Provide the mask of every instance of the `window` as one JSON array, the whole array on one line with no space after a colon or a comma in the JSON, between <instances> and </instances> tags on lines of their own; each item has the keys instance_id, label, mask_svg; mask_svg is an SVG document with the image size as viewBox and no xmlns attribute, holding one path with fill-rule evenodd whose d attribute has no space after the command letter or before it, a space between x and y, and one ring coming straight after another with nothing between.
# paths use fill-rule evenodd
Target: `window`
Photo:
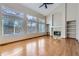
<instances>
[{"instance_id":1,"label":"window","mask_svg":"<svg viewBox=\"0 0 79 59\"><path fill-rule=\"evenodd\" d=\"M2 34L13 34L14 32L14 20L10 19L9 16L4 16L3 19L3 31L4 33Z\"/></svg>"},{"instance_id":2,"label":"window","mask_svg":"<svg viewBox=\"0 0 79 59\"><path fill-rule=\"evenodd\" d=\"M2 20L0 18L0 36L2 36Z\"/></svg>"},{"instance_id":3,"label":"window","mask_svg":"<svg viewBox=\"0 0 79 59\"><path fill-rule=\"evenodd\" d=\"M23 29L23 20L18 18L15 18L14 25L15 30L14 28L15 32L16 33L23 33L24 32Z\"/></svg>"},{"instance_id":4,"label":"window","mask_svg":"<svg viewBox=\"0 0 79 59\"><path fill-rule=\"evenodd\" d=\"M0 25L2 28L0 30L0 35L3 35L1 34L5 35L10 34L10 35L19 34L23 34L30 33L30 34L34 33L38 33L39 32L40 33L45 32L45 20L41 19L36 20L38 19L37 18L33 16L27 15L26 18L27 16L27 20L24 20L24 13L22 13L18 12L13 9L6 7L2 6L1 10L0 10L2 14L1 18Z\"/></svg>"},{"instance_id":5,"label":"window","mask_svg":"<svg viewBox=\"0 0 79 59\"><path fill-rule=\"evenodd\" d=\"M18 12L13 9L3 6L2 5L0 12L1 10L1 13L9 15L15 15L17 17L24 18L24 13L22 13Z\"/></svg>"},{"instance_id":6,"label":"window","mask_svg":"<svg viewBox=\"0 0 79 59\"><path fill-rule=\"evenodd\" d=\"M45 32L45 20L41 19L39 19L39 32Z\"/></svg>"},{"instance_id":7,"label":"window","mask_svg":"<svg viewBox=\"0 0 79 59\"><path fill-rule=\"evenodd\" d=\"M11 34L22 33L23 31L23 23L22 19L17 18L13 16L5 15L3 18L3 34Z\"/></svg>"},{"instance_id":8,"label":"window","mask_svg":"<svg viewBox=\"0 0 79 59\"><path fill-rule=\"evenodd\" d=\"M27 15L28 20L27 24L28 28L28 33L36 33L37 31L37 21L36 17L31 16Z\"/></svg>"},{"instance_id":9,"label":"window","mask_svg":"<svg viewBox=\"0 0 79 59\"><path fill-rule=\"evenodd\" d=\"M45 32L45 24L43 23L39 23L39 32Z\"/></svg>"},{"instance_id":10,"label":"window","mask_svg":"<svg viewBox=\"0 0 79 59\"><path fill-rule=\"evenodd\" d=\"M3 12L2 22L3 26L2 24L3 32L4 36L6 34L14 34L23 33L23 17L22 13L18 13L11 9L3 7L1 10L2 14Z\"/></svg>"}]
</instances>

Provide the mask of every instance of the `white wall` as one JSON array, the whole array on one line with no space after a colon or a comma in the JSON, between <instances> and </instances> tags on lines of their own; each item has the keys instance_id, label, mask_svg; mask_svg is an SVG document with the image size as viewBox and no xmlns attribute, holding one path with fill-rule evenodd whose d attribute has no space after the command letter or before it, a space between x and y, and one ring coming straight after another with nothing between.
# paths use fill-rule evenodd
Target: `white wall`
<instances>
[{"instance_id":1,"label":"white wall","mask_svg":"<svg viewBox=\"0 0 79 59\"><path fill-rule=\"evenodd\" d=\"M76 38L79 42L79 3L68 3L67 6L67 21L77 20L76 21Z\"/></svg>"},{"instance_id":2,"label":"white wall","mask_svg":"<svg viewBox=\"0 0 79 59\"><path fill-rule=\"evenodd\" d=\"M47 17L46 21L47 19L46 23L49 24L49 28L48 32L52 31L51 30L50 28L52 25L52 14L47 15L49 16L45 16ZM51 34L50 33L50 35L51 35Z\"/></svg>"},{"instance_id":3,"label":"white wall","mask_svg":"<svg viewBox=\"0 0 79 59\"><path fill-rule=\"evenodd\" d=\"M61 38L65 38L65 20L62 12L54 14L54 18L53 25L56 26L60 26L58 28L52 29L54 30L61 31Z\"/></svg>"},{"instance_id":4,"label":"white wall","mask_svg":"<svg viewBox=\"0 0 79 59\"><path fill-rule=\"evenodd\" d=\"M55 9L53 9L55 10L51 12L47 17L47 23L50 24L50 28L52 25L52 15L54 15L54 26L57 25L64 27L62 29L62 37L66 37L66 29L65 25L66 27L65 18L65 6L66 5L62 4L59 6ZM76 20L76 39L79 40L79 4L77 3L67 3L67 15L66 19L67 17L66 21ZM49 27L49 32L51 32L50 29Z\"/></svg>"},{"instance_id":5,"label":"white wall","mask_svg":"<svg viewBox=\"0 0 79 59\"><path fill-rule=\"evenodd\" d=\"M77 4L77 9L74 11L77 11L76 16L77 14L76 19L76 38L79 42L79 4Z\"/></svg>"},{"instance_id":6,"label":"white wall","mask_svg":"<svg viewBox=\"0 0 79 59\"><path fill-rule=\"evenodd\" d=\"M77 3L67 3L67 21L76 20L77 13L76 9L77 11Z\"/></svg>"},{"instance_id":7,"label":"white wall","mask_svg":"<svg viewBox=\"0 0 79 59\"><path fill-rule=\"evenodd\" d=\"M76 26L76 38L79 42L79 19L78 17L76 24L77 28Z\"/></svg>"},{"instance_id":8,"label":"white wall","mask_svg":"<svg viewBox=\"0 0 79 59\"><path fill-rule=\"evenodd\" d=\"M53 10L47 17L47 21L48 19L47 23L50 24L50 27L52 26L52 15L54 15L53 20L53 25L56 26L61 26L61 38L65 38L66 34L65 36L65 4L61 4ZM49 32L51 32L51 30L49 27ZM50 33L50 35L51 35L51 34Z\"/></svg>"},{"instance_id":9,"label":"white wall","mask_svg":"<svg viewBox=\"0 0 79 59\"><path fill-rule=\"evenodd\" d=\"M55 13L53 18L54 20L53 21L53 25L56 26L61 26L62 25L61 20L62 22L62 13L60 11L59 13Z\"/></svg>"}]
</instances>

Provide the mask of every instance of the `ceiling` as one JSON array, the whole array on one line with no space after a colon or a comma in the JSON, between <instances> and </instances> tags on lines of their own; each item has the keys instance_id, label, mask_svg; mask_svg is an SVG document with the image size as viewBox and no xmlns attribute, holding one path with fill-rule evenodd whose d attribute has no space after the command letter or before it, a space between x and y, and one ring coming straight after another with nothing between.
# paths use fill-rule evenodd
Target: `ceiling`
<instances>
[{"instance_id":1,"label":"ceiling","mask_svg":"<svg viewBox=\"0 0 79 59\"><path fill-rule=\"evenodd\" d=\"M49 5L48 6L47 10L44 6L40 8L38 7L43 4L41 3L23 3L20 5L22 5L31 9L45 16L52 12L56 7L60 5L60 3L56 3Z\"/></svg>"}]
</instances>

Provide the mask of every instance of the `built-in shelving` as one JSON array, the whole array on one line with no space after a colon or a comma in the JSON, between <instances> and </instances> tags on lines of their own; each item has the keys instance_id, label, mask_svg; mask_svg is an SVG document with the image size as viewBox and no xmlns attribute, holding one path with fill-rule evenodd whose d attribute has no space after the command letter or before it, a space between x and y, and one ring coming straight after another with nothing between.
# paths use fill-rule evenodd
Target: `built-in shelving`
<instances>
[{"instance_id":1,"label":"built-in shelving","mask_svg":"<svg viewBox=\"0 0 79 59\"><path fill-rule=\"evenodd\" d=\"M76 21L67 21L67 37L74 38L76 38Z\"/></svg>"}]
</instances>

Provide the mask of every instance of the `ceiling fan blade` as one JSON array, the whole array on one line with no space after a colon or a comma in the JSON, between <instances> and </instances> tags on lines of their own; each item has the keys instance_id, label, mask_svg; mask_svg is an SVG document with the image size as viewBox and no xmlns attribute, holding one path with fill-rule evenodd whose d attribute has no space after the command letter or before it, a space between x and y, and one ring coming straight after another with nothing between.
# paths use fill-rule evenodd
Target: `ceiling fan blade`
<instances>
[{"instance_id":1,"label":"ceiling fan blade","mask_svg":"<svg viewBox=\"0 0 79 59\"><path fill-rule=\"evenodd\" d=\"M43 3L39 8L43 6L45 4Z\"/></svg>"},{"instance_id":2,"label":"ceiling fan blade","mask_svg":"<svg viewBox=\"0 0 79 59\"><path fill-rule=\"evenodd\" d=\"M44 3L40 6L39 7L39 8L43 6L45 6L45 8L49 7L46 5L53 4L55 3Z\"/></svg>"},{"instance_id":3,"label":"ceiling fan blade","mask_svg":"<svg viewBox=\"0 0 79 59\"><path fill-rule=\"evenodd\" d=\"M47 8L47 4L45 4L45 8Z\"/></svg>"},{"instance_id":4,"label":"ceiling fan blade","mask_svg":"<svg viewBox=\"0 0 79 59\"><path fill-rule=\"evenodd\" d=\"M45 3L48 4L55 4L53 3Z\"/></svg>"}]
</instances>

